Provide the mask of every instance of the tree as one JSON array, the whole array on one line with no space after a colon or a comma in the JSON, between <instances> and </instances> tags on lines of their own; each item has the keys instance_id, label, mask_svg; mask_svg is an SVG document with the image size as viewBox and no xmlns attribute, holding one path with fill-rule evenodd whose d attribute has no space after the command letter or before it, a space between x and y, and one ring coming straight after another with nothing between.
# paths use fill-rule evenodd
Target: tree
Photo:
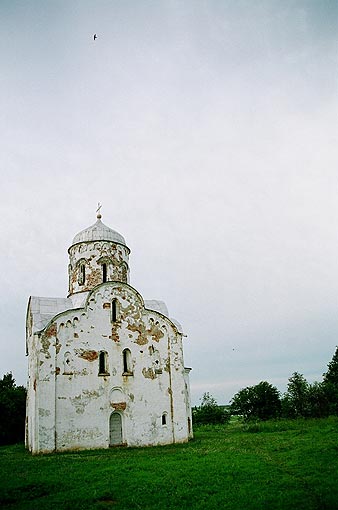
<instances>
[{"instance_id":1,"label":"tree","mask_svg":"<svg viewBox=\"0 0 338 510\"><path fill-rule=\"evenodd\" d=\"M328 368L327 372L323 374L323 382L328 383L335 384L333 385L338 386L338 345L332 359L328 364Z\"/></svg>"},{"instance_id":2,"label":"tree","mask_svg":"<svg viewBox=\"0 0 338 510\"><path fill-rule=\"evenodd\" d=\"M288 381L287 392L285 393L282 401L283 415L287 417L305 417L310 415L309 402L309 385L304 376L298 372L294 372Z\"/></svg>"},{"instance_id":3,"label":"tree","mask_svg":"<svg viewBox=\"0 0 338 510\"><path fill-rule=\"evenodd\" d=\"M22 386L16 386L12 373L6 373L0 381L0 414L1 418L0 423L0 443L1 445L19 442L24 440L26 396L26 389Z\"/></svg>"},{"instance_id":4,"label":"tree","mask_svg":"<svg viewBox=\"0 0 338 510\"><path fill-rule=\"evenodd\" d=\"M323 383L315 382L313 384L309 384L308 391L308 415L315 418L324 417L329 414L329 401L327 396L325 387Z\"/></svg>"},{"instance_id":5,"label":"tree","mask_svg":"<svg viewBox=\"0 0 338 510\"><path fill-rule=\"evenodd\" d=\"M208 424L227 423L230 419L230 414L222 407L218 405L216 400L208 392L204 393L201 401L201 405L192 409L193 418L194 424Z\"/></svg>"},{"instance_id":6,"label":"tree","mask_svg":"<svg viewBox=\"0 0 338 510\"><path fill-rule=\"evenodd\" d=\"M266 420L280 416L281 404L279 390L266 381L261 381L259 384L241 389L233 398L231 402L231 410L233 414L242 415L245 420L254 419Z\"/></svg>"},{"instance_id":7,"label":"tree","mask_svg":"<svg viewBox=\"0 0 338 510\"><path fill-rule=\"evenodd\" d=\"M336 350L331 361L328 364L328 368L327 372L323 374L323 385L328 403L328 413L338 415L338 347L336 347Z\"/></svg>"}]
</instances>

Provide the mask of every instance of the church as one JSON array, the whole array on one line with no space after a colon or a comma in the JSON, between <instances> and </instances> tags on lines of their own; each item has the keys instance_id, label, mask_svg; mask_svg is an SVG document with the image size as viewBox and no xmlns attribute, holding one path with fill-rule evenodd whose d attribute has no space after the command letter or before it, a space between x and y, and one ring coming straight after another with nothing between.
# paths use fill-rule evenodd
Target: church
<instances>
[{"instance_id":1,"label":"church","mask_svg":"<svg viewBox=\"0 0 338 510\"><path fill-rule=\"evenodd\" d=\"M164 301L146 300L129 284L129 249L122 235L103 224L99 211L96 222L76 235L69 249L69 289L67 298L29 297L26 321L26 351L28 358L28 380L26 426L26 446L32 453L101 448L108 448L115 445L138 446L161 445L188 441L192 436L192 430L189 376L190 369L183 365L183 331L181 325L170 316Z\"/></svg>"}]
</instances>

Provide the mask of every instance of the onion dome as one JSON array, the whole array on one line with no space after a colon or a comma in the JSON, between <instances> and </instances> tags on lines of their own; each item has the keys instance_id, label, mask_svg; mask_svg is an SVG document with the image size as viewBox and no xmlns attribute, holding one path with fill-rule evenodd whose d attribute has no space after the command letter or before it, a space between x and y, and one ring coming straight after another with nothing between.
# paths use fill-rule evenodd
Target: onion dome
<instances>
[{"instance_id":1,"label":"onion dome","mask_svg":"<svg viewBox=\"0 0 338 510\"><path fill-rule=\"evenodd\" d=\"M91 226L87 228L76 234L73 240L72 245L78 244L83 242L104 240L113 242L124 245L126 246L126 242L123 236L109 227L102 223L101 218L101 214L97 214L97 221Z\"/></svg>"}]
</instances>

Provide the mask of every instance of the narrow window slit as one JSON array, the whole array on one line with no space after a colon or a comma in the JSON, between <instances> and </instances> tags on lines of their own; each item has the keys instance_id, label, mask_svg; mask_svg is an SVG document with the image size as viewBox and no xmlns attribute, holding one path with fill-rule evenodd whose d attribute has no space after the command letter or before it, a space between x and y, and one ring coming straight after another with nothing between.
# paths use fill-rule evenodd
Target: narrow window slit
<instances>
[{"instance_id":1,"label":"narrow window slit","mask_svg":"<svg viewBox=\"0 0 338 510\"><path fill-rule=\"evenodd\" d=\"M85 265L83 264L80 265L79 283L80 285L84 285L85 281Z\"/></svg>"},{"instance_id":2,"label":"narrow window slit","mask_svg":"<svg viewBox=\"0 0 338 510\"><path fill-rule=\"evenodd\" d=\"M117 313L118 309L117 300L115 297L112 302L112 322L117 322Z\"/></svg>"},{"instance_id":3,"label":"narrow window slit","mask_svg":"<svg viewBox=\"0 0 338 510\"><path fill-rule=\"evenodd\" d=\"M107 374L107 354L105 351L101 351L99 354L99 375L106 374Z\"/></svg>"},{"instance_id":4,"label":"narrow window slit","mask_svg":"<svg viewBox=\"0 0 338 510\"><path fill-rule=\"evenodd\" d=\"M123 352L123 375L134 375L132 374L131 365L131 353L129 349L124 349Z\"/></svg>"},{"instance_id":5,"label":"narrow window slit","mask_svg":"<svg viewBox=\"0 0 338 510\"><path fill-rule=\"evenodd\" d=\"M107 282L107 265L108 264L104 263L102 265L102 275L103 283Z\"/></svg>"}]
</instances>

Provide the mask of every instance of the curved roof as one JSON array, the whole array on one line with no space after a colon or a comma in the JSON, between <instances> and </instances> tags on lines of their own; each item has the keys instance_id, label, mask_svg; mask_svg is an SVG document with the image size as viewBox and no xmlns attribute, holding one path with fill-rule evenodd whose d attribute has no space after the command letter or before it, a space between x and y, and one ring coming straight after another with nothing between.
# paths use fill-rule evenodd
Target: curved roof
<instances>
[{"instance_id":1,"label":"curved roof","mask_svg":"<svg viewBox=\"0 0 338 510\"><path fill-rule=\"evenodd\" d=\"M125 240L122 235L103 224L100 218L98 218L95 224L83 230L76 235L73 240L72 245L82 242L91 241L104 240L108 241L112 241L126 246Z\"/></svg>"},{"instance_id":2,"label":"curved roof","mask_svg":"<svg viewBox=\"0 0 338 510\"><path fill-rule=\"evenodd\" d=\"M156 311L167 317L174 324L177 329L179 333L183 334L183 329L180 323L175 319L171 317L169 317L169 312L165 302L157 300L144 300L145 308L147 309Z\"/></svg>"},{"instance_id":3,"label":"curved roof","mask_svg":"<svg viewBox=\"0 0 338 510\"><path fill-rule=\"evenodd\" d=\"M73 308L72 301L68 298L49 298L43 297L31 296L29 302L28 308L32 315L32 332L34 333L42 330L46 327L50 320L60 313L69 310Z\"/></svg>"},{"instance_id":4,"label":"curved roof","mask_svg":"<svg viewBox=\"0 0 338 510\"><path fill-rule=\"evenodd\" d=\"M157 300L144 300L145 308L159 312L163 315L169 318L169 314L168 309L165 303L165 302Z\"/></svg>"}]
</instances>

